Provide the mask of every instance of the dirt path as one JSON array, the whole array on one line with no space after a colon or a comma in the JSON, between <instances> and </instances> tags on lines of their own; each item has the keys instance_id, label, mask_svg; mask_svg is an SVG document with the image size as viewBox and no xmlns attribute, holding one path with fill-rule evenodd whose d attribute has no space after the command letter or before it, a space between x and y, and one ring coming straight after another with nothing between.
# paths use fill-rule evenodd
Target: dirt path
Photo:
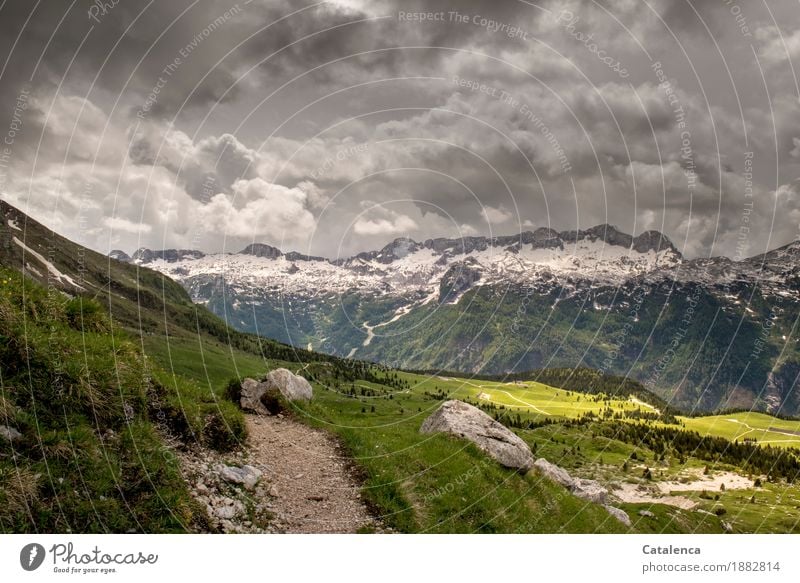
<instances>
[{"instance_id":1,"label":"dirt path","mask_svg":"<svg viewBox=\"0 0 800 583\"><path fill-rule=\"evenodd\" d=\"M246 415L246 420L249 433L248 446L251 463L262 468L270 483L271 511L276 515L271 525L277 533L353 533L366 526L380 531L376 521L368 512L359 492L360 488L338 445L332 437L325 433L284 417Z\"/></svg>"}]
</instances>

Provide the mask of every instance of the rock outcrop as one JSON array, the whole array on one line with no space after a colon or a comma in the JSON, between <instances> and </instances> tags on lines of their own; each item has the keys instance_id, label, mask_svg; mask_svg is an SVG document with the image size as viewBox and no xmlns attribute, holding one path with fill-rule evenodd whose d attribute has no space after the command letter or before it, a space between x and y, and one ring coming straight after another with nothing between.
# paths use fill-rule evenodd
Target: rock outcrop
<instances>
[{"instance_id":1,"label":"rock outcrop","mask_svg":"<svg viewBox=\"0 0 800 583\"><path fill-rule=\"evenodd\" d=\"M504 426L479 409L461 401L451 400L442 404L440 408L425 420L419 432L427 434L441 432L451 434L470 441L487 454L504 466L525 472L532 467L534 460L532 453L524 441Z\"/></svg>"},{"instance_id":2,"label":"rock outcrop","mask_svg":"<svg viewBox=\"0 0 800 583\"><path fill-rule=\"evenodd\" d=\"M275 413L267 403L274 403L280 396L287 401L310 400L313 396L313 390L309 382L304 378L284 368L272 370L263 382L259 382L252 379L244 379L241 384L240 405L243 410L265 415Z\"/></svg>"},{"instance_id":3,"label":"rock outcrop","mask_svg":"<svg viewBox=\"0 0 800 583\"><path fill-rule=\"evenodd\" d=\"M615 518L627 526L631 526L631 521L628 515L621 509L608 505L608 490L597 481L581 478L573 478L565 469L542 458L535 460L534 466L542 475L564 487L575 496L586 501L602 505Z\"/></svg>"},{"instance_id":4,"label":"rock outcrop","mask_svg":"<svg viewBox=\"0 0 800 583\"><path fill-rule=\"evenodd\" d=\"M628 514L624 511L616 507L608 505L603 505L609 514L618 520L625 525L630 527L632 524L631 520Z\"/></svg>"}]
</instances>

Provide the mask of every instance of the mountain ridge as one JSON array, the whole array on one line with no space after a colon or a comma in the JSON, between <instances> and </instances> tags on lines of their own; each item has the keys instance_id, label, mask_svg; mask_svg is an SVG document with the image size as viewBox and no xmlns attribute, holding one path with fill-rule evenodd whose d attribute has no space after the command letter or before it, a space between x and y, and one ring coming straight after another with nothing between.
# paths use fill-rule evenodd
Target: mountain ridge
<instances>
[{"instance_id":1,"label":"mountain ridge","mask_svg":"<svg viewBox=\"0 0 800 583\"><path fill-rule=\"evenodd\" d=\"M87 250L90 269L84 273L71 245L57 236L51 241L35 231L23 232L25 216L6 210L0 252L31 276L46 284L50 279L70 293L100 292L113 305L131 299L145 310L118 312L131 328L141 328L140 317L159 330L165 318L148 307L164 305L187 327L187 338L195 321L190 301L204 306L237 330L330 355L379 362L399 368L454 370L469 374L503 374L543 368L586 366L609 374L633 377L668 403L686 410L753 408L781 415L800 413L800 392L795 390L800 370L800 349L795 334L800 302L800 247L796 242L739 262L724 258L683 260L656 235L651 237L662 251L638 251L605 241L630 242L615 232L601 240L597 231L574 235L576 242L562 251L547 231L532 231L531 244L518 244L520 237L490 239L508 246L491 246L488 238L460 241L431 239L428 247L401 237L377 252L334 262L259 246L249 248L250 254L207 255L200 252L152 253L148 265L129 265ZM229 334L208 324L218 339ZM254 340L230 337L249 346ZM15 238L37 254L24 250Z\"/></svg>"},{"instance_id":2,"label":"mountain ridge","mask_svg":"<svg viewBox=\"0 0 800 583\"><path fill-rule=\"evenodd\" d=\"M653 250L670 249L682 258L682 254L666 235L656 230L645 231L635 236L622 232L612 224L600 224L587 229L557 231L546 227L523 231L517 234L493 236L467 236L459 238L438 237L417 241L409 237L397 237L378 250L363 251L347 257L334 258L304 254L294 250L285 252L274 246L266 243L254 242L237 252L206 252L201 250L169 248L157 250L142 246L131 255L120 249L112 250L109 255L116 259L149 262L161 257L174 263L182 254L199 256L230 254L241 254L272 258L285 257L301 261L315 260L339 263L355 259L384 258L399 249L431 249L437 252L449 251L465 254L475 249L484 249L489 246L506 247L518 244L529 244L537 248L559 247L563 249L565 243L573 243L586 239L603 241L610 245L626 247L641 253Z\"/></svg>"},{"instance_id":3,"label":"mountain ridge","mask_svg":"<svg viewBox=\"0 0 800 583\"><path fill-rule=\"evenodd\" d=\"M633 237L604 224L587 230L557 232L543 228L512 236L429 239L421 243L401 236L378 250L330 261L255 243L240 253L194 256L184 253L166 253L146 265L180 282L193 298L238 328L290 344L336 355L385 363L401 368L454 370L470 374L506 374L541 368L586 366L640 381L666 401L686 410L754 408L780 414L800 413L800 397L794 389L800 369L800 351L794 333L800 299L800 244L795 242L738 262L726 257L685 259L663 234L649 231Z\"/></svg>"}]
</instances>

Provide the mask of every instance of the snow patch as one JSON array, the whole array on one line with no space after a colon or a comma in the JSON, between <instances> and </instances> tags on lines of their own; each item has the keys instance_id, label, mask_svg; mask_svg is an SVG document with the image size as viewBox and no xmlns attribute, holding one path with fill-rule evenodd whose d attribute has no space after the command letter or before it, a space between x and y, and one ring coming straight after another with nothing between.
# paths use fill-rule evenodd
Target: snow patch
<instances>
[{"instance_id":1,"label":"snow patch","mask_svg":"<svg viewBox=\"0 0 800 583\"><path fill-rule=\"evenodd\" d=\"M46 258L29 247L16 237L13 237L13 242L20 246L23 250L31 255L44 265L51 274L58 279L63 282L69 283L72 286L85 291L85 289L74 281L71 277L61 272L50 262Z\"/></svg>"}]
</instances>

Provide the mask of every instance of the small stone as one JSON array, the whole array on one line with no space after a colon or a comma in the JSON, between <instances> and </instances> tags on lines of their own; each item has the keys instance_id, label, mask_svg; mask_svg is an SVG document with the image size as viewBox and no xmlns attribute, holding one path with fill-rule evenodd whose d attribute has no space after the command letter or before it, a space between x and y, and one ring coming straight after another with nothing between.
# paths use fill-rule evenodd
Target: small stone
<instances>
[{"instance_id":1,"label":"small stone","mask_svg":"<svg viewBox=\"0 0 800 583\"><path fill-rule=\"evenodd\" d=\"M21 433L14 428L9 426L4 425L0 425L0 437L5 439L10 442L17 441L23 437Z\"/></svg>"},{"instance_id":2,"label":"small stone","mask_svg":"<svg viewBox=\"0 0 800 583\"><path fill-rule=\"evenodd\" d=\"M246 489L251 490L255 488L261 477L262 473L259 469L249 465L239 467L220 465L219 474L225 481L238 484L242 484Z\"/></svg>"},{"instance_id":3,"label":"small stone","mask_svg":"<svg viewBox=\"0 0 800 583\"><path fill-rule=\"evenodd\" d=\"M225 520L230 520L243 513L245 509L241 502L226 497L224 504L214 509L214 514L219 518Z\"/></svg>"},{"instance_id":4,"label":"small stone","mask_svg":"<svg viewBox=\"0 0 800 583\"><path fill-rule=\"evenodd\" d=\"M648 510L639 510L638 514L643 517L647 517L651 518L656 516L654 513Z\"/></svg>"}]
</instances>

